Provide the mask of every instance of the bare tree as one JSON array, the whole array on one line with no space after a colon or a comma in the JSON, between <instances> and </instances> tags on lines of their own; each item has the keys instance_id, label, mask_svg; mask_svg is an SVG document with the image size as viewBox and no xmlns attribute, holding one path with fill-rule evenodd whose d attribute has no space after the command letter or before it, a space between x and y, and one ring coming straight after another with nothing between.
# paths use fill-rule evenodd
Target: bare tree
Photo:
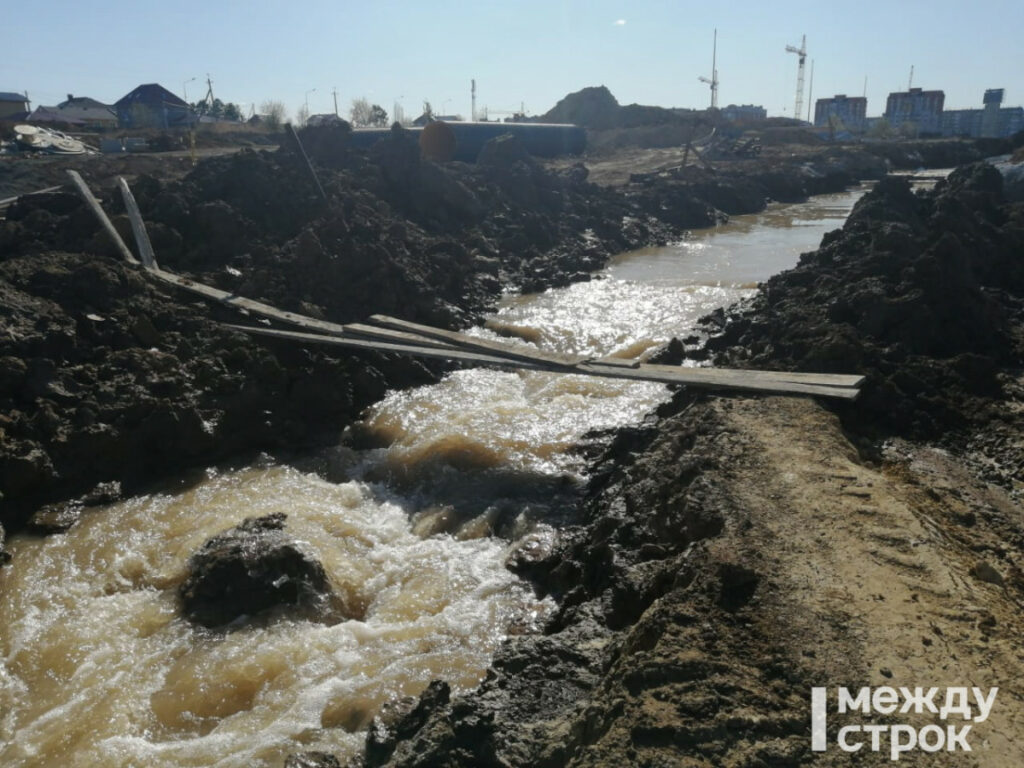
<instances>
[{"instance_id":1,"label":"bare tree","mask_svg":"<svg viewBox=\"0 0 1024 768\"><path fill-rule=\"evenodd\" d=\"M371 103L365 98L359 98L352 101L349 113L352 125L358 127L365 127L370 125L373 117Z\"/></svg>"},{"instance_id":2,"label":"bare tree","mask_svg":"<svg viewBox=\"0 0 1024 768\"><path fill-rule=\"evenodd\" d=\"M309 112L308 108L304 103L296 109L296 122L299 127L305 127L309 118Z\"/></svg>"},{"instance_id":3,"label":"bare tree","mask_svg":"<svg viewBox=\"0 0 1024 768\"><path fill-rule=\"evenodd\" d=\"M287 118L287 112L282 102L273 100L269 100L262 103L259 110L267 127L274 131L279 130Z\"/></svg>"}]
</instances>

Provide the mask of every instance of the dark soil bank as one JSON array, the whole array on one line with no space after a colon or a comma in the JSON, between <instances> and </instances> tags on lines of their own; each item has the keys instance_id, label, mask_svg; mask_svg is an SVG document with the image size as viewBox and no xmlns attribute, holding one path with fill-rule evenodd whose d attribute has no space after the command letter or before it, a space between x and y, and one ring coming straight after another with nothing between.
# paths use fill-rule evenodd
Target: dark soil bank
<instances>
[{"instance_id":1,"label":"dark soil bank","mask_svg":"<svg viewBox=\"0 0 1024 768\"><path fill-rule=\"evenodd\" d=\"M985 163L960 168L931 192L914 194L904 180L887 178L857 204L843 229L826 235L819 250L803 256L798 267L770 279L750 303L717 320L707 347L718 364L866 374L868 380L857 403L839 411L847 429L873 438L892 436L944 441L954 448L969 440L990 457L990 477L1010 481L1024 472L1024 445L1001 432L1021 426L1003 401L1019 394L1018 375L1024 363L1024 205L1004 201L1001 173Z\"/></svg>"},{"instance_id":2,"label":"dark soil bank","mask_svg":"<svg viewBox=\"0 0 1024 768\"><path fill-rule=\"evenodd\" d=\"M774 585L768 552L786 543L765 541L762 510L749 507L738 490L749 486L741 472L759 462L749 436L729 424L730 402L680 393L641 427L622 430L599 460L576 526L565 530L555 550L535 560L512 559L514 565L558 601L559 611L541 636L513 639L500 650L484 683L471 695L450 702L444 685L435 684L414 707L378 718L368 735L367 765L421 766L800 765L827 760L809 752L807 694L827 660L838 680L855 680L863 661L841 643L845 618L829 614L802 646L793 625L807 618L785 614L792 597ZM708 323L717 333L702 352L725 364L866 373L868 381L862 398L839 413L867 448L886 437L945 438L960 452L985 452L990 476L1012 488L1022 474L1020 373L1024 360L1024 205L1003 203L1000 175L987 165L964 167L931 192L914 194L904 181L887 180L863 198L842 230L831 234L794 269L771 279L754 301ZM1014 552L1024 544L1019 521L994 518L984 523ZM860 755L866 764L884 763L888 756ZM975 526L973 513L955 525Z\"/></svg>"}]
</instances>

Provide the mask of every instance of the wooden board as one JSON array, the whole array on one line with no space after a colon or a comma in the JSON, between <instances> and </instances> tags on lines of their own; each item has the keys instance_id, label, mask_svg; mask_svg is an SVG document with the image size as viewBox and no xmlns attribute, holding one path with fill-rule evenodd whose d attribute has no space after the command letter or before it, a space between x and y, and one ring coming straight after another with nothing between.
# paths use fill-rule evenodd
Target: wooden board
<instances>
[{"instance_id":1,"label":"wooden board","mask_svg":"<svg viewBox=\"0 0 1024 768\"><path fill-rule=\"evenodd\" d=\"M62 189L62 185L58 185L37 190L7 198L0 199L0 209L6 208L21 198L29 196L54 192Z\"/></svg>"},{"instance_id":2,"label":"wooden board","mask_svg":"<svg viewBox=\"0 0 1024 768\"><path fill-rule=\"evenodd\" d=\"M132 264L139 263L125 243L102 208L99 202L93 195L91 191L79 174L74 170L67 171L83 199L90 208L117 247L125 261Z\"/></svg>"},{"instance_id":3,"label":"wooden board","mask_svg":"<svg viewBox=\"0 0 1024 768\"><path fill-rule=\"evenodd\" d=\"M769 380L830 386L853 387L858 387L864 382L865 376L858 375L776 371L731 369L755 376L761 380ZM651 364L644 364L643 368L655 371L661 370L668 371L678 370L678 366L674 366ZM708 368L690 368L695 372L705 372L709 374L726 369Z\"/></svg>"},{"instance_id":4,"label":"wooden board","mask_svg":"<svg viewBox=\"0 0 1024 768\"><path fill-rule=\"evenodd\" d=\"M475 337L462 333L431 327L383 315L373 315L368 319L373 324L446 342L461 348L477 350L486 353L492 353L516 359L541 362L551 365L566 367L571 367L590 359L584 355L567 355Z\"/></svg>"},{"instance_id":5,"label":"wooden board","mask_svg":"<svg viewBox=\"0 0 1024 768\"><path fill-rule=\"evenodd\" d=\"M431 347L392 343L346 336L332 336L260 327L231 324L221 324L225 327L255 335L308 343L313 343L387 353L392 352L430 358L442 359L501 368L537 370L552 370L548 367L534 364L521 360L516 360L453 348Z\"/></svg>"},{"instance_id":6,"label":"wooden board","mask_svg":"<svg viewBox=\"0 0 1024 768\"><path fill-rule=\"evenodd\" d=\"M446 349L459 349L453 345L443 341L415 334L358 323L349 323L344 325L345 335L360 338L388 342L410 344L416 346L422 346Z\"/></svg>"},{"instance_id":7,"label":"wooden board","mask_svg":"<svg viewBox=\"0 0 1024 768\"><path fill-rule=\"evenodd\" d=\"M153 268L145 271L162 281L199 295L245 311L254 314L277 320L310 330L331 335L344 335L345 329L343 325L277 309L271 305L245 298L229 292L209 286L158 268Z\"/></svg>"},{"instance_id":8,"label":"wooden board","mask_svg":"<svg viewBox=\"0 0 1024 768\"><path fill-rule=\"evenodd\" d=\"M778 380L761 376L759 371L750 371L727 369L702 369L665 366L653 366L641 365L636 369L614 368L585 363L578 366L575 371L613 378L619 378L643 381L653 381L668 384L681 384L699 388L733 391L756 392L793 395L808 394L850 400L856 399L860 391L856 387L821 385Z\"/></svg>"},{"instance_id":9,"label":"wooden board","mask_svg":"<svg viewBox=\"0 0 1024 768\"><path fill-rule=\"evenodd\" d=\"M149 238L136 201L127 183L123 177L118 177L118 182L130 221L142 264L148 269L156 267L155 254Z\"/></svg>"},{"instance_id":10,"label":"wooden board","mask_svg":"<svg viewBox=\"0 0 1024 768\"><path fill-rule=\"evenodd\" d=\"M372 340L314 334L235 325L228 325L234 329L253 334L308 343L314 343L446 359L466 363L504 368L535 370L566 374L571 373L603 377L681 385L718 390L784 395L810 395L851 400L856 398L858 390L852 387L817 385L760 378L757 371L745 371L714 369L696 369L667 366L640 366L635 369L584 363L568 369L563 365L483 353L465 349L430 347L407 344L388 343Z\"/></svg>"}]
</instances>

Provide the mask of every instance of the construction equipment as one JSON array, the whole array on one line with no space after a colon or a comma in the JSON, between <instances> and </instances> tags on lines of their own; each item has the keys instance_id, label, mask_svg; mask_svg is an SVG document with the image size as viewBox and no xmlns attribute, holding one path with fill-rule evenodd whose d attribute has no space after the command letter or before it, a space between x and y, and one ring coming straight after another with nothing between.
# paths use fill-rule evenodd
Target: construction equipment
<instances>
[{"instance_id":1,"label":"construction equipment","mask_svg":"<svg viewBox=\"0 0 1024 768\"><path fill-rule=\"evenodd\" d=\"M762 147L759 136L749 136L751 137L742 138L733 143L730 151L732 155L743 158L756 157L761 154Z\"/></svg>"},{"instance_id":2,"label":"construction equipment","mask_svg":"<svg viewBox=\"0 0 1024 768\"><path fill-rule=\"evenodd\" d=\"M713 40L713 58L712 62L711 79L700 75L699 81L709 84L711 93L711 102L710 106L713 110L718 108L718 87L719 83L716 65L717 41L717 29L715 29Z\"/></svg>"},{"instance_id":3,"label":"construction equipment","mask_svg":"<svg viewBox=\"0 0 1024 768\"><path fill-rule=\"evenodd\" d=\"M794 118L799 120L802 113L805 65L807 52L806 47L806 35L803 35L800 49L790 45L786 45L786 51L798 55L798 75L795 101Z\"/></svg>"}]
</instances>

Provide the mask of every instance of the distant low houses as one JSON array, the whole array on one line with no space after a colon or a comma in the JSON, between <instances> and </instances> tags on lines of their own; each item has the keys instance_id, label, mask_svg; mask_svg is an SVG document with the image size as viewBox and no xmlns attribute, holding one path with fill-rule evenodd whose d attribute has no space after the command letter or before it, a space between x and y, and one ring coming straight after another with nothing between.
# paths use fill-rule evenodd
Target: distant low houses
<instances>
[{"instance_id":1,"label":"distant low houses","mask_svg":"<svg viewBox=\"0 0 1024 768\"><path fill-rule=\"evenodd\" d=\"M45 122L64 123L78 127L99 129L116 127L118 123L117 114L113 107L87 97L78 97L68 94L67 100L54 107L39 106L29 116L30 122Z\"/></svg>"},{"instance_id":2,"label":"distant low houses","mask_svg":"<svg viewBox=\"0 0 1024 768\"><path fill-rule=\"evenodd\" d=\"M119 124L122 128L140 129L145 128L157 128L164 129L190 126L198 121L198 117L186 102L158 84L153 83L139 86L116 102L114 106Z\"/></svg>"},{"instance_id":3,"label":"distant low houses","mask_svg":"<svg viewBox=\"0 0 1024 768\"><path fill-rule=\"evenodd\" d=\"M29 102L26 95L12 92L0 92L0 119L15 120L27 117L29 109Z\"/></svg>"},{"instance_id":4,"label":"distant low houses","mask_svg":"<svg viewBox=\"0 0 1024 768\"><path fill-rule=\"evenodd\" d=\"M332 113L325 114L317 114L309 116L306 122L306 126L311 127L323 126L342 125L347 123L341 117Z\"/></svg>"}]
</instances>

